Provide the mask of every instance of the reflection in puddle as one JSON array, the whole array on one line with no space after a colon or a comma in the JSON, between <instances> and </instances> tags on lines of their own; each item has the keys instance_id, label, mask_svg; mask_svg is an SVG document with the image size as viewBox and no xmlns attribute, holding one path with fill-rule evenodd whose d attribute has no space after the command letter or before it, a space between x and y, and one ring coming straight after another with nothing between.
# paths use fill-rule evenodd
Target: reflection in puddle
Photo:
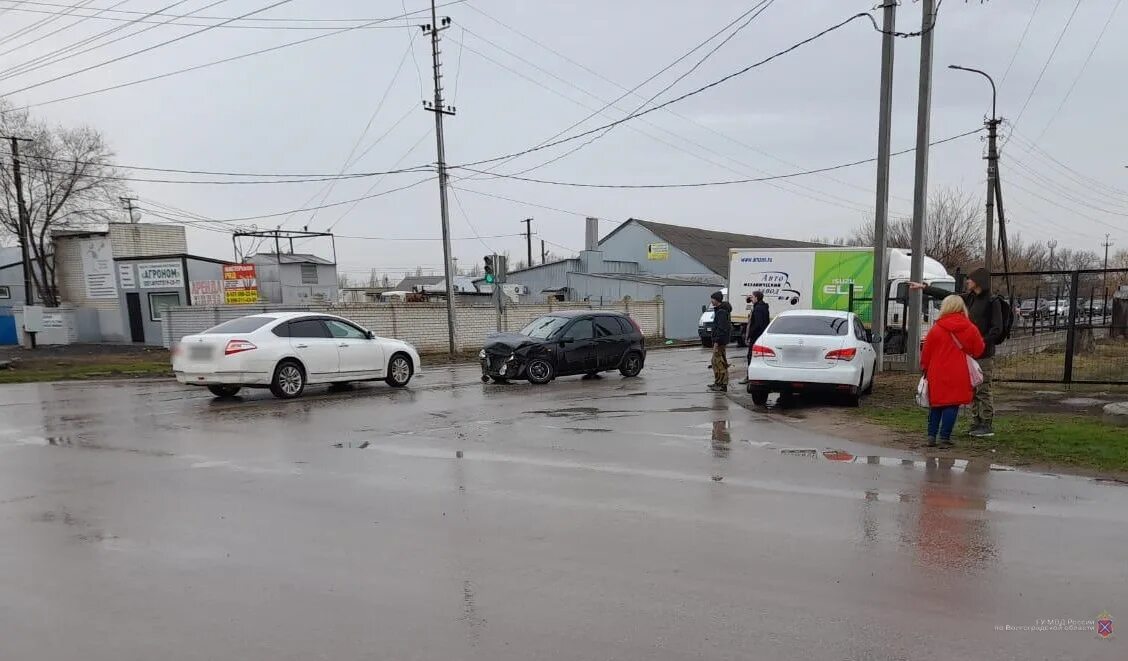
<instances>
[{"instance_id":1,"label":"reflection in puddle","mask_svg":"<svg viewBox=\"0 0 1128 661\"><path fill-rule=\"evenodd\" d=\"M731 435L728 421L722 420L712 422L711 445L714 458L724 459L729 457L731 450Z\"/></svg>"}]
</instances>

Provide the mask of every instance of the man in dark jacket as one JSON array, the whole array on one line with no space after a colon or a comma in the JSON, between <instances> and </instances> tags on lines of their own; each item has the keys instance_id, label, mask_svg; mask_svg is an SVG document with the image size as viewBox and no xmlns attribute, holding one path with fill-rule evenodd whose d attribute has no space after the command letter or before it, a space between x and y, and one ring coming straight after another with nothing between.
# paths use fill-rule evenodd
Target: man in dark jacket
<instances>
[{"instance_id":1,"label":"man in dark jacket","mask_svg":"<svg viewBox=\"0 0 1128 661\"><path fill-rule=\"evenodd\" d=\"M731 338L732 328L731 317L732 305L723 300L725 296L718 290L711 295L711 302L714 312L714 322L712 334L713 344L713 352L711 364L715 379L713 385L709 386L709 390L716 392L726 392L728 388L729 376L729 364L727 359L726 346Z\"/></svg>"},{"instance_id":2,"label":"man in dark jacket","mask_svg":"<svg viewBox=\"0 0 1128 661\"><path fill-rule=\"evenodd\" d=\"M751 362L753 346L770 322L770 313L768 304L763 300L764 296L762 291L755 291L747 300L752 306L744 337L748 351L747 360ZM746 375L740 384L747 384L749 380Z\"/></svg>"},{"instance_id":3,"label":"man in dark jacket","mask_svg":"<svg viewBox=\"0 0 1128 661\"><path fill-rule=\"evenodd\" d=\"M977 437L989 437L994 435L993 428L994 407L992 393L995 347L1004 330L1003 312L1000 305L993 300L990 290L990 275L986 269L980 268L973 271L965 280L965 291L961 296L968 308L969 318L981 333L985 343L985 349L982 355L977 358L984 375L983 383L976 389L972 409L974 417L970 435ZM947 290L913 282L908 285L913 289L921 289L925 295L940 299L950 294Z\"/></svg>"}]
</instances>

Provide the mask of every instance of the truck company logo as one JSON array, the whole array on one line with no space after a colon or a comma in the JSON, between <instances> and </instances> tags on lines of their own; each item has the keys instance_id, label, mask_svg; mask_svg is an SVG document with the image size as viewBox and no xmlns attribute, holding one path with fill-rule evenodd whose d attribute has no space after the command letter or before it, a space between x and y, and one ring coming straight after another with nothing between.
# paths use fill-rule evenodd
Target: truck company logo
<instances>
[{"instance_id":1,"label":"truck company logo","mask_svg":"<svg viewBox=\"0 0 1128 661\"><path fill-rule=\"evenodd\" d=\"M773 258L769 256L758 256L754 257L744 257L739 260L743 263L771 263L773 260Z\"/></svg>"},{"instance_id":2,"label":"truck company logo","mask_svg":"<svg viewBox=\"0 0 1128 661\"><path fill-rule=\"evenodd\" d=\"M763 291L766 299L773 299L787 302L793 305L797 305L801 297L800 292L791 286L789 273L780 271L771 271L751 274L751 280L743 282L743 287L746 289ZM769 260L772 258L764 258Z\"/></svg>"}]
</instances>

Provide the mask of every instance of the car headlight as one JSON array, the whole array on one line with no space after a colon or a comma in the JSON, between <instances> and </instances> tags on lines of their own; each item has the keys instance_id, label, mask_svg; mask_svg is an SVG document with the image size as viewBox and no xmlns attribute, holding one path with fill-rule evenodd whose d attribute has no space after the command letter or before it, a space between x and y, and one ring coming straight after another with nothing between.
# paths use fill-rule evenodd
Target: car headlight
<instances>
[{"instance_id":1,"label":"car headlight","mask_svg":"<svg viewBox=\"0 0 1128 661\"><path fill-rule=\"evenodd\" d=\"M486 356L486 353L484 349L484 348L479 351L478 357L483 360Z\"/></svg>"}]
</instances>

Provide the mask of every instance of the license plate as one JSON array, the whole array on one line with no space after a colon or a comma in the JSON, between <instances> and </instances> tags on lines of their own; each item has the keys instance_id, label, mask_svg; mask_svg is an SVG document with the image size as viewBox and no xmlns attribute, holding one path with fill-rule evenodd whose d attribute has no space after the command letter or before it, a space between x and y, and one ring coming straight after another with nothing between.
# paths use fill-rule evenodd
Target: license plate
<instances>
[{"instance_id":1,"label":"license plate","mask_svg":"<svg viewBox=\"0 0 1128 661\"><path fill-rule=\"evenodd\" d=\"M190 346L188 353L189 358L195 360L206 360L211 358L213 353L212 347L208 346Z\"/></svg>"}]
</instances>

